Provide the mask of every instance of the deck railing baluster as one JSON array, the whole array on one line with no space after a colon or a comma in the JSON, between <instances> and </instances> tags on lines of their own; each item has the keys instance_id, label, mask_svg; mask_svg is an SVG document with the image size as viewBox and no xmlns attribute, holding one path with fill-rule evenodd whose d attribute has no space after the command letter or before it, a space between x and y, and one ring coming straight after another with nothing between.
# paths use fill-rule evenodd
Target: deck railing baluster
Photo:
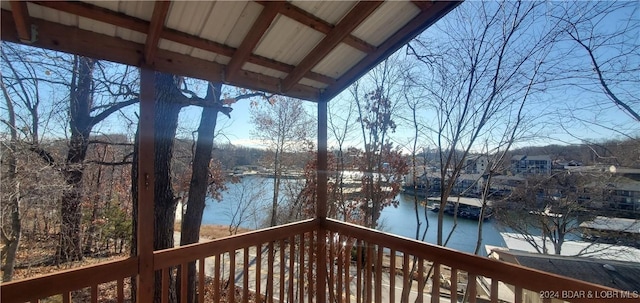
<instances>
[{"instance_id":1,"label":"deck railing baluster","mask_svg":"<svg viewBox=\"0 0 640 303\"><path fill-rule=\"evenodd\" d=\"M269 303L273 303L274 291L274 287L273 283L274 279L274 243L269 241L268 246L268 271L266 285L267 283L267 291L266 289L267 301Z\"/></svg>"},{"instance_id":2,"label":"deck railing baluster","mask_svg":"<svg viewBox=\"0 0 640 303\"><path fill-rule=\"evenodd\" d=\"M299 253L299 263L298 261L299 272L298 276L299 278L298 285L299 283L299 288L298 292L299 298L298 302L304 302L305 286L304 280L305 272L305 237L305 233L300 234Z\"/></svg>"},{"instance_id":3,"label":"deck railing baluster","mask_svg":"<svg viewBox=\"0 0 640 303\"><path fill-rule=\"evenodd\" d=\"M180 302L187 302L188 289L188 263L182 263L180 266L180 296Z\"/></svg>"},{"instance_id":4,"label":"deck railing baluster","mask_svg":"<svg viewBox=\"0 0 640 303\"><path fill-rule=\"evenodd\" d=\"M243 289L242 302L244 303L248 303L249 301L249 247L245 247L243 251L243 268L242 272L243 278Z\"/></svg>"},{"instance_id":5,"label":"deck railing baluster","mask_svg":"<svg viewBox=\"0 0 640 303\"><path fill-rule=\"evenodd\" d=\"M389 291L389 302L394 302L395 298L395 294L396 270L396 252L394 249L390 249L389 258L390 256L389 275L390 284Z\"/></svg>"},{"instance_id":6,"label":"deck railing baluster","mask_svg":"<svg viewBox=\"0 0 640 303\"><path fill-rule=\"evenodd\" d=\"M170 285L169 276L169 272L172 268L164 268L166 269L162 269L161 278L162 279L161 286L161 302L164 303L168 303L169 301L169 283Z\"/></svg>"},{"instance_id":7,"label":"deck railing baluster","mask_svg":"<svg viewBox=\"0 0 640 303\"><path fill-rule=\"evenodd\" d=\"M255 250L256 248L255 271L255 285L256 297L259 298L261 297L261 291L262 269L262 244L257 244Z\"/></svg>"},{"instance_id":8,"label":"deck railing baluster","mask_svg":"<svg viewBox=\"0 0 640 303\"><path fill-rule=\"evenodd\" d=\"M523 301L522 287L516 285L514 290L515 298L515 303L522 303Z\"/></svg>"},{"instance_id":9,"label":"deck railing baluster","mask_svg":"<svg viewBox=\"0 0 640 303\"><path fill-rule=\"evenodd\" d=\"M382 269L383 251L383 247L379 245L376 247L377 255L375 266L375 302L377 303L381 303L382 301Z\"/></svg>"},{"instance_id":10,"label":"deck railing baluster","mask_svg":"<svg viewBox=\"0 0 640 303\"><path fill-rule=\"evenodd\" d=\"M364 242L361 240L357 240L356 257L357 276L356 291L357 291L356 296L356 302L359 303L363 303L362 299L363 289L362 285L363 281L362 277L363 263L364 261L362 255Z\"/></svg>"},{"instance_id":11,"label":"deck railing baluster","mask_svg":"<svg viewBox=\"0 0 640 303\"><path fill-rule=\"evenodd\" d=\"M493 278L491 280L491 286L490 295L491 303L498 303L498 285L499 281L497 279Z\"/></svg>"},{"instance_id":12,"label":"deck railing baluster","mask_svg":"<svg viewBox=\"0 0 640 303\"><path fill-rule=\"evenodd\" d=\"M450 291L451 295L451 303L456 303L458 302L457 297L458 293L457 283L458 285L458 271L455 267L450 269L451 275L450 279L451 283Z\"/></svg>"},{"instance_id":13,"label":"deck railing baluster","mask_svg":"<svg viewBox=\"0 0 640 303\"><path fill-rule=\"evenodd\" d=\"M477 292L477 286L476 277L478 277L474 274L468 273L468 292L469 292L468 296L467 296L470 303L474 303L476 302Z\"/></svg>"},{"instance_id":14,"label":"deck railing baluster","mask_svg":"<svg viewBox=\"0 0 640 303\"><path fill-rule=\"evenodd\" d=\"M424 269L424 259L419 257L417 260L418 260L418 273L417 277L418 283L418 290L417 303L423 303L424 301L425 280Z\"/></svg>"},{"instance_id":15,"label":"deck railing baluster","mask_svg":"<svg viewBox=\"0 0 640 303\"><path fill-rule=\"evenodd\" d=\"M335 273L335 259L336 255L335 250L334 237L336 234L332 232L328 232L328 238L329 243L328 252L329 255L327 259L328 264L329 274L327 278L327 288L329 291L329 299L331 302L335 302L336 290L337 284L336 286Z\"/></svg>"},{"instance_id":16,"label":"deck railing baluster","mask_svg":"<svg viewBox=\"0 0 640 303\"><path fill-rule=\"evenodd\" d=\"M284 302L285 294L285 279L286 275L285 268L286 263L285 262L285 255L284 257L285 250L285 246L284 239L280 239L279 244L279 301L277 302Z\"/></svg>"},{"instance_id":17,"label":"deck railing baluster","mask_svg":"<svg viewBox=\"0 0 640 303\"><path fill-rule=\"evenodd\" d=\"M213 302L215 303L219 303L221 298L221 274L220 270L221 262L221 258L223 258L224 254L223 252L222 254L218 254L215 256L214 265L214 270L213 291Z\"/></svg>"},{"instance_id":18,"label":"deck railing baluster","mask_svg":"<svg viewBox=\"0 0 640 303\"><path fill-rule=\"evenodd\" d=\"M227 294L228 302L235 302L235 287L236 265L236 252L236 250L229 251L229 275L227 287Z\"/></svg>"},{"instance_id":19,"label":"deck railing baluster","mask_svg":"<svg viewBox=\"0 0 640 303\"><path fill-rule=\"evenodd\" d=\"M198 262L199 267L198 272L198 301L196 302L203 303L204 303L204 287L206 282L205 281L205 258L200 258Z\"/></svg>"},{"instance_id":20,"label":"deck railing baluster","mask_svg":"<svg viewBox=\"0 0 640 303\"><path fill-rule=\"evenodd\" d=\"M316 238L314 233L310 231L309 235L308 248L308 272L307 270L308 289L307 298L309 303L313 303L314 295L314 283L315 285L314 278L314 263L315 253L314 242Z\"/></svg>"},{"instance_id":21,"label":"deck railing baluster","mask_svg":"<svg viewBox=\"0 0 640 303\"><path fill-rule=\"evenodd\" d=\"M289 258L288 281L288 291L287 302L293 303L295 302L294 297L294 287L295 265L295 235L293 235L288 239L289 245Z\"/></svg>"},{"instance_id":22,"label":"deck railing baluster","mask_svg":"<svg viewBox=\"0 0 640 303\"><path fill-rule=\"evenodd\" d=\"M344 287L343 278L343 271L345 259L344 252L345 254L343 243L343 235L337 234L338 237L337 242L338 240L336 251L337 249L336 258L337 267L335 276L337 284L335 288L337 291L337 297L339 302L343 302L343 291Z\"/></svg>"},{"instance_id":23,"label":"deck railing baluster","mask_svg":"<svg viewBox=\"0 0 640 303\"><path fill-rule=\"evenodd\" d=\"M91 302L93 303L97 303L98 301L98 285L93 285L91 288Z\"/></svg>"},{"instance_id":24,"label":"deck railing baluster","mask_svg":"<svg viewBox=\"0 0 640 303\"><path fill-rule=\"evenodd\" d=\"M402 267L403 277L402 292L402 296L405 296L406 293L410 293L411 286L410 267L410 257L408 253L403 252L403 263Z\"/></svg>"},{"instance_id":25,"label":"deck railing baluster","mask_svg":"<svg viewBox=\"0 0 640 303\"><path fill-rule=\"evenodd\" d=\"M352 261L352 249L353 249L352 245L347 245L349 246L345 246L344 254L345 266L344 272L345 290L344 288L345 293L346 303L351 303L351 282L352 278L350 270L350 266ZM354 243L353 239L349 238L346 238L344 243Z\"/></svg>"},{"instance_id":26,"label":"deck railing baluster","mask_svg":"<svg viewBox=\"0 0 640 303\"><path fill-rule=\"evenodd\" d=\"M117 302L119 303L123 303L124 301L124 278L117 280Z\"/></svg>"},{"instance_id":27,"label":"deck railing baluster","mask_svg":"<svg viewBox=\"0 0 640 303\"><path fill-rule=\"evenodd\" d=\"M432 263L433 268L432 281L431 302L434 303L438 303L440 298L440 264L436 263Z\"/></svg>"}]
</instances>

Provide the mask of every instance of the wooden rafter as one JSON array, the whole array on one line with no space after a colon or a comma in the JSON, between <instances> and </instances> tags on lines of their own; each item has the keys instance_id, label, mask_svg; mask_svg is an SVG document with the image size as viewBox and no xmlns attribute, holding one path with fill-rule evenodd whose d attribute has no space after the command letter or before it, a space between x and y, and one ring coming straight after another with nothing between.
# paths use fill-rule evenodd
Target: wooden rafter
<instances>
[{"instance_id":1,"label":"wooden rafter","mask_svg":"<svg viewBox=\"0 0 640 303\"><path fill-rule=\"evenodd\" d=\"M144 53L145 63L149 65L153 64L155 59L155 55L158 48L158 43L160 39L171 3L172 2L166 1L156 1L154 6L154 10L152 15L151 20L147 34L145 45Z\"/></svg>"},{"instance_id":2,"label":"wooden rafter","mask_svg":"<svg viewBox=\"0 0 640 303\"><path fill-rule=\"evenodd\" d=\"M8 23L2 20L2 30L3 40L26 43L25 39L35 26L38 30L38 41L31 43L35 46L76 53L138 66L145 66L145 61L153 61L155 70L176 73L208 80L227 81L231 84L273 92L277 92L308 100L330 99L364 73L441 16L460 3L458 2L421 1L411 0L414 5L420 8L421 13L391 39L375 47L363 41L357 42L351 32L374 11L362 8L366 6L379 6L380 2L361 1L335 26L287 2L267 3L255 1L267 5L283 5L278 9L273 9L279 14L327 35L297 66L252 54L264 32L251 39L253 46L245 48L236 48L170 28L152 26L152 22L122 13L83 2L61 1L28 1L34 4L109 24L117 28L129 29L149 36L146 45L70 26L57 29L69 32L63 34L46 27L60 25L53 22L30 17L28 13L18 14L20 7L13 12L3 11L2 16L9 15L11 32L4 25ZM341 42L367 54L363 59L337 79L310 71ZM158 48L159 39L163 39L233 59L237 57L230 66ZM287 78L283 79L241 69L244 63L250 63L286 74ZM328 85L320 93L320 89L298 84L302 77ZM11 5L19 5L26 9L26 4L17 1ZM266 33L272 21L262 28ZM18 27L22 27L22 33L18 37ZM103 46L110 51L101 50L98 46ZM28 27L19 25L28 23Z\"/></svg>"},{"instance_id":3,"label":"wooden rafter","mask_svg":"<svg viewBox=\"0 0 640 303\"><path fill-rule=\"evenodd\" d=\"M252 53L258 43L275 18L285 3L279 1L277 2L266 2L262 11L254 23L251 29L242 42L231 59L227 66L226 75L227 80L233 79Z\"/></svg>"},{"instance_id":4,"label":"wooden rafter","mask_svg":"<svg viewBox=\"0 0 640 303\"><path fill-rule=\"evenodd\" d=\"M434 4L434 2L432 1L416 0L412 0L412 3L417 6L420 10L425 11L429 10Z\"/></svg>"},{"instance_id":5,"label":"wooden rafter","mask_svg":"<svg viewBox=\"0 0 640 303\"><path fill-rule=\"evenodd\" d=\"M300 63L282 82L282 90L285 92L292 88L308 72L341 42L382 4L382 2L359 2L331 31Z\"/></svg>"},{"instance_id":6,"label":"wooden rafter","mask_svg":"<svg viewBox=\"0 0 640 303\"><path fill-rule=\"evenodd\" d=\"M138 32L146 34L150 25L148 21L140 19L93 5L80 2L46 1L33 1L33 3L46 7L106 23ZM169 28L165 28L160 34L160 38L207 51L228 57L232 57L236 51L236 49L222 44ZM247 58L247 62L273 69L288 74L293 70L293 66L280 62L252 54ZM310 73L305 76L312 80L327 84L331 84L337 81L330 77L316 73Z\"/></svg>"},{"instance_id":7,"label":"wooden rafter","mask_svg":"<svg viewBox=\"0 0 640 303\"><path fill-rule=\"evenodd\" d=\"M31 22L39 28L40 38L31 45L38 47L77 54L102 60L106 60L134 66L140 66L143 60L144 45L143 44L56 23L31 17ZM222 81L222 72L224 68L222 64L161 49L158 49L153 69L162 72L166 72L215 82ZM280 90L280 79L243 70L230 84L236 86L259 90L277 94ZM21 42L17 36L14 21L10 11L2 10L0 18L1 24L0 28L2 40L17 43ZM317 101L319 94L319 89L303 85L297 85L289 92L292 97L308 100Z\"/></svg>"},{"instance_id":8,"label":"wooden rafter","mask_svg":"<svg viewBox=\"0 0 640 303\"><path fill-rule=\"evenodd\" d=\"M103 8L89 4L78 2L46 1L34 1L33 3L50 8L102 22L146 34L149 29L150 23L147 21ZM230 57L235 51L235 49L222 44L200 38L199 37L174 30L166 28L161 32L160 38L166 39L175 42L223 55Z\"/></svg>"},{"instance_id":9,"label":"wooden rafter","mask_svg":"<svg viewBox=\"0 0 640 303\"><path fill-rule=\"evenodd\" d=\"M103 22L105 23L139 32L146 33L149 27L149 22L121 13L112 11L105 8L82 2L52 1L32 1L32 3L45 7L91 19Z\"/></svg>"},{"instance_id":10,"label":"wooden rafter","mask_svg":"<svg viewBox=\"0 0 640 303\"><path fill-rule=\"evenodd\" d=\"M247 59L247 62L273 69L287 74L292 72L295 66L253 54ZM336 80L332 78L318 73L311 72L304 76L312 80L327 84L332 84L336 82Z\"/></svg>"},{"instance_id":11,"label":"wooden rafter","mask_svg":"<svg viewBox=\"0 0 640 303\"><path fill-rule=\"evenodd\" d=\"M375 53L368 56L359 62L348 71L338 80L336 84L330 87L322 93L321 99L325 100L329 100L339 93L343 87L347 86L365 73L379 63L382 58L385 58L407 43L422 31L423 28L430 26L455 7L461 3L458 1L443 1L439 2L434 2L430 9L424 10L410 21L393 36L379 46Z\"/></svg>"},{"instance_id":12,"label":"wooden rafter","mask_svg":"<svg viewBox=\"0 0 640 303\"><path fill-rule=\"evenodd\" d=\"M31 35L31 31L29 19L30 19L28 10L27 3L22 1L10 1L10 4L18 36L21 41L25 43L30 43L32 39Z\"/></svg>"},{"instance_id":13,"label":"wooden rafter","mask_svg":"<svg viewBox=\"0 0 640 303\"><path fill-rule=\"evenodd\" d=\"M298 7L287 2L284 6L280 13L296 21L314 29L324 34L329 34L334 27L332 24L309 13ZM348 35L343 42L363 52L368 53L375 51L376 47L352 35ZM269 1L257 1L262 4Z\"/></svg>"}]
</instances>

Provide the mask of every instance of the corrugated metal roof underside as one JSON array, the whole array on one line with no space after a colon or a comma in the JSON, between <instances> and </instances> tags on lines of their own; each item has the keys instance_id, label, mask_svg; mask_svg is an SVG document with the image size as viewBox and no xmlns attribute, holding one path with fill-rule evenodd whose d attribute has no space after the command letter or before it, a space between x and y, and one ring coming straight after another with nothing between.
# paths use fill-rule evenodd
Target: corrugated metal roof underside
<instances>
[{"instance_id":1,"label":"corrugated metal roof underside","mask_svg":"<svg viewBox=\"0 0 640 303\"><path fill-rule=\"evenodd\" d=\"M356 1L313 1L303 0L301 1L291 1L291 5L292 4L313 15L328 22L329 23L335 25L356 5Z\"/></svg>"},{"instance_id":2,"label":"corrugated metal roof underside","mask_svg":"<svg viewBox=\"0 0 640 303\"><path fill-rule=\"evenodd\" d=\"M393 34L405 25L412 19L420 13L420 9L410 2L406 1L393 1L385 3L357 28L351 33L355 36L375 46L378 46L388 39Z\"/></svg>"},{"instance_id":3,"label":"corrugated metal roof underside","mask_svg":"<svg viewBox=\"0 0 640 303\"><path fill-rule=\"evenodd\" d=\"M334 49L312 69L312 72L316 72L334 78L340 78L344 73L350 69L362 59L366 56L366 54L344 43L341 43Z\"/></svg>"},{"instance_id":4,"label":"corrugated metal roof underside","mask_svg":"<svg viewBox=\"0 0 640 303\"><path fill-rule=\"evenodd\" d=\"M291 65L297 65L325 36L325 35L296 21L279 14L275 19L259 43L254 51L255 54L271 59Z\"/></svg>"},{"instance_id":5,"label":"corrugated metal roof underside","mask_svg":"<svg viewBox=\"0 0 640 303\"><path fill-rule=\"evenodd\" d=\"M158 40L158 49L225 65L230 62L231 56L244 40L263 10L263 5L252 1L172 1L163 27L172 31L173 35L184 35L180 40L196 37L201 40L191 46L169 40L174 38L164 35ZM323 20L330 27L314 28L286 16L283 10L274 18L251 52L251 62L242 62L239 69L282 80L286 79L294 68L312 54L313 50L321 43L355 6L358 1L306 1L298 0L289 2L307 15ZM349 34L362 41L343 41L322 57L310 69L315 75L304 74L296 83L318 89L327 88L367 56L363 49L368 43L374 50L406 25L421 12L419 7L409 1L389 1L381 5ZM135 30L144 30L152 18L155 5L153 1L85 1L85 3L125 16L135 17L136 26L127 28L31 3L26 4L31 17L69 26L145 45L147 38L146 33ZM207 40L216 45L212 50L206 50L195 46L204 44ZM2 9L9 11L12 6L6 1L2 1ZM218 53L210 51L221 46L224 51ZM262 59L265 65L259 65Z\"/></svg>"}]
</instances>

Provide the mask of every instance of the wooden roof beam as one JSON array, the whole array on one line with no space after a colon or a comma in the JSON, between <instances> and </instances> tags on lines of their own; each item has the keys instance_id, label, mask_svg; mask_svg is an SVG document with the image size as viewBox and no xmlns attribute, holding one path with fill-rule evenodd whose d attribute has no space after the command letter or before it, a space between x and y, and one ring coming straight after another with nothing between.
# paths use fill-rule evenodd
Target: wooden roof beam
<instances>
[{"instance_id":1,"label":"wooden roof beam","mask_svg":"<svg viewBox=\"0 0 640 303\"><path fill-rule=\"evenodd\" d=\"M287 2L284 6L280 13L285 16L314 29L326 35L330 33L334 26L330 23L309 13L298 7ZM367 54L375 51L376 47L359 38L352 35L348 35L343 42ZM269 1L257 1L259 3L263 5Z\"/></svg>"},{"instance_id":2,"label":"wooden roof beam","mask_svg":"<svg viewBox=\"0 0 640 303\"><path fill-rule=\"evenodd\" d=\"M429 9L424 10L410 21L394 35L377 48L376 52L364 58L343 75L336 83L325 90L320 97L321 100L329 100L337 95L344 88L354 81L359 78L385 58L407 43L421 32L425 28L435 23L440 18L459 5L462 1L436 1L431 5Z\"/></svg>"},{"instance_id":3,"label":"wooden roof beam","mask_svg":"<svg viewBox=\"0 0 640 303\"><path fill-rule=\"evenodd\" d=\"M134 66L142 66L144 59L144 44L64 25L36 18L31 18L31 22L40 29L39 39L31 44L36 47L77 54L102 60L106 60ZM196 78L208 81L223 81L222 77L223 65L219 63L192 57L158 48L153 69L162 72L167 72L188 77ZM280 93L280 79L247 71L241 71L231 85L273 93ZM13 17L10 11L1 10L0 21L1 40L10 42L21 43L18 37ZM319 89L303 85L296 85L288 94L293 97L317 102L319 94Z\"/></svg>"},{"instance_id":4,"label":"wooden roof beam","mask_svg":"<svg viewBox=\"0 0 640 303\"><path fill-rule=\"evenodd\" d=\"M18 36L20 40L24 43L31 43L34 37L32 37L29 12L28 11L27 3L22 1L10 1L10 5Z\"/></svg>"},{"instance_id":5,"label":"wooden roof beam","mask_svg":"<svg viewBox=\"0 0 640 303\"><path fill-rule=\"evenodd\" d=\"M432 1L416 0L412 0L412 3L417 6L420 10L424 11L428 10L433 6L434 2Z\"/></svg>"},{"instance_id":6,"label":"wooden roof beam","mask_svg":"<svg viewBox=\"0 0 640 303\"><path fill-rule=\"evenodd\" d=\"M149 65L153 65L158 47L158 45L166 20L171 2L169 1L156 1L154 6L154 10L152 14L151 20L147 34L144 51L144 55L145 63Z\"/></svg>"},{"instance_id":7,"label":"wooden roof beam","mask_svg":"<svg viewBox=\"0 0 640 303\"><path fill-rule=\"evenodd\" d=\"M291 65L271 59L263 57L258 55L253 54L248 57L247 62L262 66L268 68L289 74L294 70L295 66ZM328 76L313 72L309 72L305 77L312 80L329 85L335 83L337 80Z\"/></svg>"},{"instance_id":8,"label":"wooden roof beam","mask_svg":"<svg viewBox=\"0 0 640 303\"><path fill-rule=\"evenodd\" d=\"M226 75L226 79L231 80L233 79L252 53L256 46L275 18L285 3L279 1L277 2L266 2L262 11L254 23L251 29L237 49L227 66Z\"/></svg>"},{"instance_id":9,"label":"wooden roof beam","mask_svg":"<svg viewBox=\"0 0 640 303\"><path fill-rule=\"evenodd\" d=\"M366 2L359 2L331 31L299 64L282 82L282 90L286 92L299 82L312 68L324 58L340 43L378 8L383 3L378 1L374 2L364 1Z\"/></svg>"},{"instance_id":10,"label":"wooden roof beam","mask_svg":"<svg viewBox=\"0 0 640 303\"><path fill-rule=\"evenodd\" d=\"M108 9L90 4L82 2L54 1L30 1L33 3L45 7L57 10L71 14L95 20L116 26L143 33L146 33L149 27L149 22L144 20L127 15L123 13L112 11Z\"/></svg>"},{"instance_id":11,"label":"wooden roof beam","mask_svg":"<svg viewBox=\"0 0 640 303\"><path fill-rule=\"evenodd\" d=\"M39 5L76 15L121 27L138 32L145 33L149 30L150 23L147 21L86 3L78 2L48 1L33 1L33 3ZM236 51L236 49L222 44L169 28L164 28L159 37L168 40L228 57L232 57ZM290 65L270 59L251 54L246 61L255 64L283 72L288 74L292 71L294 67ZM306 77L312 80L327 84L335 83L336 80L330 77L316 73L309 73Z\"/></svg>"}]
</instances>

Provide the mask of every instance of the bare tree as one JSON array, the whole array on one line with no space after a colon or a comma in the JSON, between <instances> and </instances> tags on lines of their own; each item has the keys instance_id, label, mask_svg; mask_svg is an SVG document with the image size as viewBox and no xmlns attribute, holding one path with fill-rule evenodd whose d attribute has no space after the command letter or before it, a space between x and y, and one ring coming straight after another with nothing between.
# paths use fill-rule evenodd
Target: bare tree
<instances>
[{"instance_id":1,"label":"bare tree","mask_svg":"<svg viewBox=\"0 0 640 303\"><path fill-rule=\"evenodd\" d=\"M468 2L461 6L447 19L440 23L442 36L435 40L424 36L410 45L410 53L428 69L424 76L413 82L422 89L425 108L434 111L433 123L426 125L435 135L433 142L439 153L441 205L446 205L450 195L464 166L465 159L480 140L509 133L503 123L505 119L519 111L521 102L536 91L543 79L537 77L537 71L543 63L556 33L552 24L541 24L539 19L546 15L542 3L517 1L500 3ZM440 246L446 243L442 235L444 207L438 213L437 242Z\"/></svg>"},{"instance_id":2,"label":"bare tree","mask_svg":"<svg viewBox=\"0 0 640 303\"><path fill-rule=\"evenodd\" d=\"M241 182L231 185L230 186L232 194L227 197L238 204L229 204L228 214L229 218L229 234L233 235L237 234L239 228L245 224L252 221L257 224L260 214L260 210L258 206L263 199L266 191L265 184L260 180L252 180L252 182ZM256 229L259 226L255 225Z\"/></svg>"},{"instance_id":3,"label":"bare tree","mask_svg":"<svg viewBox=\"0 0 640 303\"><path fill-rule=\"evenodd\" d=\"M407 167L399 146L394 146L391 136L397 129L397 113L404 81L404 70L399 57L393 57L372 70L370 74L370 79L354 83L351 88L351 93L357 108L357 120L361 133L361 141L365 150L350 149L350 153L354 160L354 165L361 171L361 194L356 200L362 209L364 225L371 228L377 228L382 208L400 203L395 199L401 188L402 176L406 173Z\"/></svg>"},{"instance_id":4,"label":"bare tree","mask_svg":"<svg viewBox=\"0 0 640 303\"><path fill-rule=\"evenodd\" d=\"M333 185L330 187L331 191L330 197L335 198L333 202L335 211L334 212L337 219L345 220L349 219L350 208L347 204L345 192L346 184L350 180L345 180L345 171L350 169L347 165L347 150L346 142L352 140L354 136L353 130L356 125L353 117L355 113L354 103L347 99L347 105L341 104L336 100L328 104L328 128L336 145L334 148L335 160L335 169L330 171L333 173Z\"/></svg>"},{"instance_id":5,"label":"bare tree","mask_svg":"<svg viewBox=\"0 0 640 303\"><path fill-rule=\"evenodd\" d=\"M610 1L606 2L575 2L558 4L558 8L554 10L553 16L559 20L563 33L562 40L558 43L559 47L567 45L566 50L562 50L565 58L562 81L581 90L604 95L614 106L637 122L640 122L640 100L638 96L640 84L640 45L639 41L640 23L637 17L640 7L636 1ZM596 103L603 107L609 107L601 97Z\"/></svg>"},{"instance_id":6,"label":"bare tree","mask_svg":"<svg viewBox=\"0 0 640 303\"><path fill-rule=\"evenodd\" d=\"M16 262L16 255L20 241L22 224L20 210L20 184L17 179L18 169L16 155L18 140L16 121L16 116L12 100L0 75L0 84L5 100L7 108L8 119L3 121L9 129L10 136L8 144L3 144L2 149L5 151L1 153L6 159L8 169L2 184L8 186L2 190L9 192L9 202L11 217L11 233L7 234L3 227L0 231L0 235L2 238L3 250L1 259L4 260L2 281L6 282L12 279Z\"/></svg>"},{"instance_id":7,"label":"bare tree","mask_svg":"<svg viewBox=\"0 0 640 303\"><path fill-rule=\"evenodd\" d=\"M280 98L274 100L268 104L259 105L255 103L251 113L252 119L252 124L254 125L253 136L264 142L267 148L273 152L273 178L274 186L270 217L270 226L278 225L277 218L278 203L281 185L281 177L283 172L286 168L285 152L293 152L300 151L310 144L310 138L314 132L313 124L311 119L307 114L302 105L302 101L290 98Z\"/></svg>"},{"instance_id":8,"label":"bare tree","mask_svg":"<svg viewBox=\"0 0 640 303\"><path fill-rule=\"evenodd\" d=\"M90 136L94 127L111 115L125 107L135 103L137 99L131 89L131 78L125 74L115 75L107 73L100 74L101 81L94 81L94 70L104 64L109 65L89 58L65 55L43 51L32 52L28 47L15 46L5 42L2 49L2 62L8 73L3 75L8 94L27 111L27 118L22 121L27 129L31 151L40 157L43 162L61 171L68 186L64 190L60 202L60 229L57 253L57 260L62 262L82 259L82 219L83 177L86 155ZM42 143L41 126L47 126L48 121L41 119L41 108L45 104L51 107L60 106L63 113L68 113L68 129L70 133L67 143L66 157L57 160L56 153L46 148ZM67 104L54 102L55 90L61 88L68 93L59 98ZM48 86L49 94L44 93L43 84Z\"/></svg>"},{"instance_id":9,"label":"bare tree","mask_svg":"<svg viewBox=\"0 0 640 303\"><path fill-rule=\"evenodd\" d=\"M232 98L223 99L222 88L222 83L209 83L207 87L207 95L198 105L202 106L201 120L197 132L197 141L191 163L191 174L185 211L182 222L180 244L185 245L199 242L200 230L207 194L217 200L221 200L221 193L226 187L226 179L222 172L220 163L212 159L212 154L218 116L219 112L229 117L232 109L229 105L240 100L265 95L261 93L252 93L242 94ZM195 273L195 262L189 262L188 293L189 302L195 302Z\"/></svg>"}]
</instances>

